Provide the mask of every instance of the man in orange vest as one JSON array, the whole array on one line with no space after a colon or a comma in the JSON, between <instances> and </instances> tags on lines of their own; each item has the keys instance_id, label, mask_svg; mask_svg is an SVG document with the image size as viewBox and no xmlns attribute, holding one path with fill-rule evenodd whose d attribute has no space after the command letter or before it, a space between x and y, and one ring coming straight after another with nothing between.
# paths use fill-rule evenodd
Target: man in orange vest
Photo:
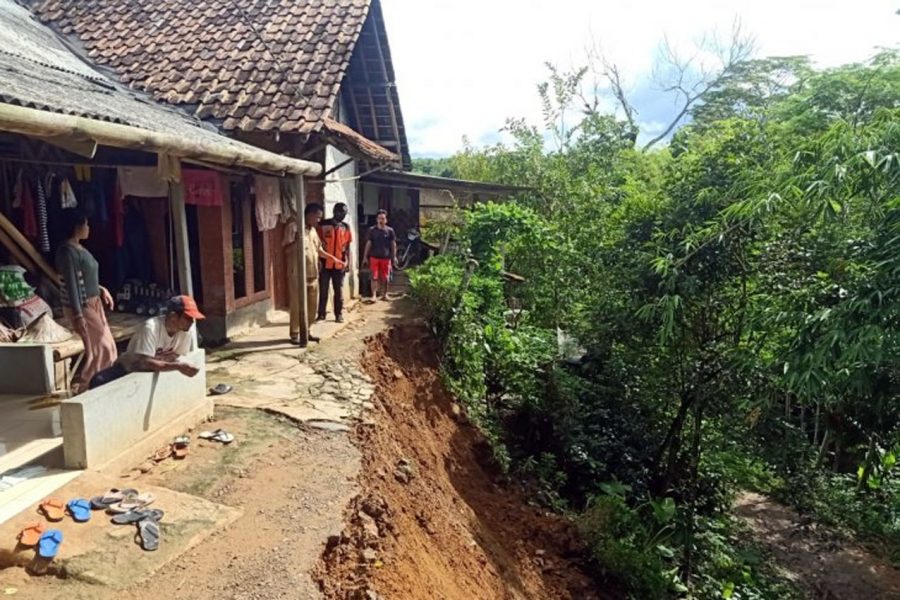
<instances>
[{"instance_id":1,"label":"man in orange vest","mask_svg":"<svg viewBox=\"0 0 900 600\"><path fill-rule=\"evenodd\" d=\"M352 234L350 227L345 221L348 212L347 205L343 203L338 203L334 206L332 218L320 222L317 228L325 252L334 257L340 258L340 262L336 262L330 258L321 259L319 273L319 293L317 319L319 321L326 319L329 284L333 289L335 322L343 323L343 281L349 263Z\"/></svg>"}]
</instances>

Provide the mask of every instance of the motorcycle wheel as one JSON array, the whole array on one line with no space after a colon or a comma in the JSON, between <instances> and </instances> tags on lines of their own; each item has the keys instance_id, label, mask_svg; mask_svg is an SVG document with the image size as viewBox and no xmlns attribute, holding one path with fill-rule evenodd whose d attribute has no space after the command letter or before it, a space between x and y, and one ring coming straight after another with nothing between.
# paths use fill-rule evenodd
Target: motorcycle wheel
<instances>
[{"instance_id":1,"label":"motorcycle wheel","mask_svg":"<svg viewBox=\"0 0 900 600\"><path fill-rule=\"evenodd\" d=\"M399 254L396 268L398 271L402 271L409 267L412 260L412 253L409 248L404 248Z\"/></svg>"}]
</instances>

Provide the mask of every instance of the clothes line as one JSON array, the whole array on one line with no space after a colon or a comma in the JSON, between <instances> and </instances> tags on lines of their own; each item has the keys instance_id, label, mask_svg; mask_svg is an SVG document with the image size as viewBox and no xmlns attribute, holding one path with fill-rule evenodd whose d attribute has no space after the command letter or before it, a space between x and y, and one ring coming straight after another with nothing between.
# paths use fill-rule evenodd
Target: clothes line
<instances>
[{"instance_id":1,"label":"clothes line","mask_svg":"<svg viewBox=\"0 0 900 600\"><path fill-rule=\"evenodd\" d=\"M83 167L112 170L123 168L155 168L157 165L145 165L123 164L116 165L95 163L86 161L80 162L29 159L10 157L0 157L0 162L60 166ZM181 159L181 163L191 164L233 175L239 175L248 176L256 172L254 171L239 171L222 167L203 161L187 159ZM266 174L275 177L284 177L280 174L268 173Z\"/></svg>"},{"instance_id":2,"label":"clothes line","mask_svg":"<svg viewBox=\"0 0 900 600\"><path fill-rule=\"evenodd\" d=\"M9 157L0 157L0 162L12 163L44 165L51 166L66 166L77 167L88 166L93 168L114 170L124 166L145 166L143 165L116 165L96 164L88 162L77 162L55 161L28 159Z\"/></svg>"}]
</instances>

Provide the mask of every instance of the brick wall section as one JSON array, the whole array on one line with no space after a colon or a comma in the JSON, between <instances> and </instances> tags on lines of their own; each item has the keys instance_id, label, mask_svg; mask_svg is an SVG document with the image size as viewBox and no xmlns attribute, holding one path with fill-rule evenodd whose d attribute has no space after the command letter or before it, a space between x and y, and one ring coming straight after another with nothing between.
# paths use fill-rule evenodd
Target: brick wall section
<instances>
[{"instance_id":1,"label":"brick wall section","mask_svg":"<svg viewBox=\"0 0 900 600\"><path fill-rule=\"evenodd\" d=\"M226 203L221 207L198 207L198 224L201 252L200 258L203 292L203 310L207 315L224 317L227 311L228 300L233 294L233 281L231 275L230 265L226 264L225 258L231 256L230 218L226 229L224 210L230 204Z\"/></svg>"}]
</instances>

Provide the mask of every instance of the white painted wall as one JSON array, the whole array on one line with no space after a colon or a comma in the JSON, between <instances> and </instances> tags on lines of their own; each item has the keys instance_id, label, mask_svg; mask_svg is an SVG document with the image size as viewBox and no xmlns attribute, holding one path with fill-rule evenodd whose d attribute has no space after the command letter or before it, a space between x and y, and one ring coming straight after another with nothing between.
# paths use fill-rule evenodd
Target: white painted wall
<instances>
[{"instance_id":1,"label":"white painted wall","mask_svg":"<svg viewBox=\"0 0 900 600\"><path fill-rule=\"evenodd\" d=\"M356 161L352 161L327 176L324 189L325 207L325 218L330 218L333 214L333 206L341 201L348 206L348 215L345 222L349 224L355 237L350 249L351 263L350 271L345 279L345 289L352 298L358 296L359 259L357 242L359 234L357 219L358 189ZM325 152L325 171L327 172L345 161L350 157L334 147L329 145Z\"/></svg>"},{"instance_id":2,"label":"white painted wall","mask_svg":"<svg viewBox=\"0 0 900 600\"><path fill-rule=\"evenodd\" d=\"M195 350L181 360L199 368L199 373L193 377L187 377L177 372L149 373L134 373L61 402L60 410L63 438L64 461L67 468L97 468L144 444L148 452L178 433L211 416L213 412L213 401L207 396L205 351Z\"/></svg>"}]
</instances>

